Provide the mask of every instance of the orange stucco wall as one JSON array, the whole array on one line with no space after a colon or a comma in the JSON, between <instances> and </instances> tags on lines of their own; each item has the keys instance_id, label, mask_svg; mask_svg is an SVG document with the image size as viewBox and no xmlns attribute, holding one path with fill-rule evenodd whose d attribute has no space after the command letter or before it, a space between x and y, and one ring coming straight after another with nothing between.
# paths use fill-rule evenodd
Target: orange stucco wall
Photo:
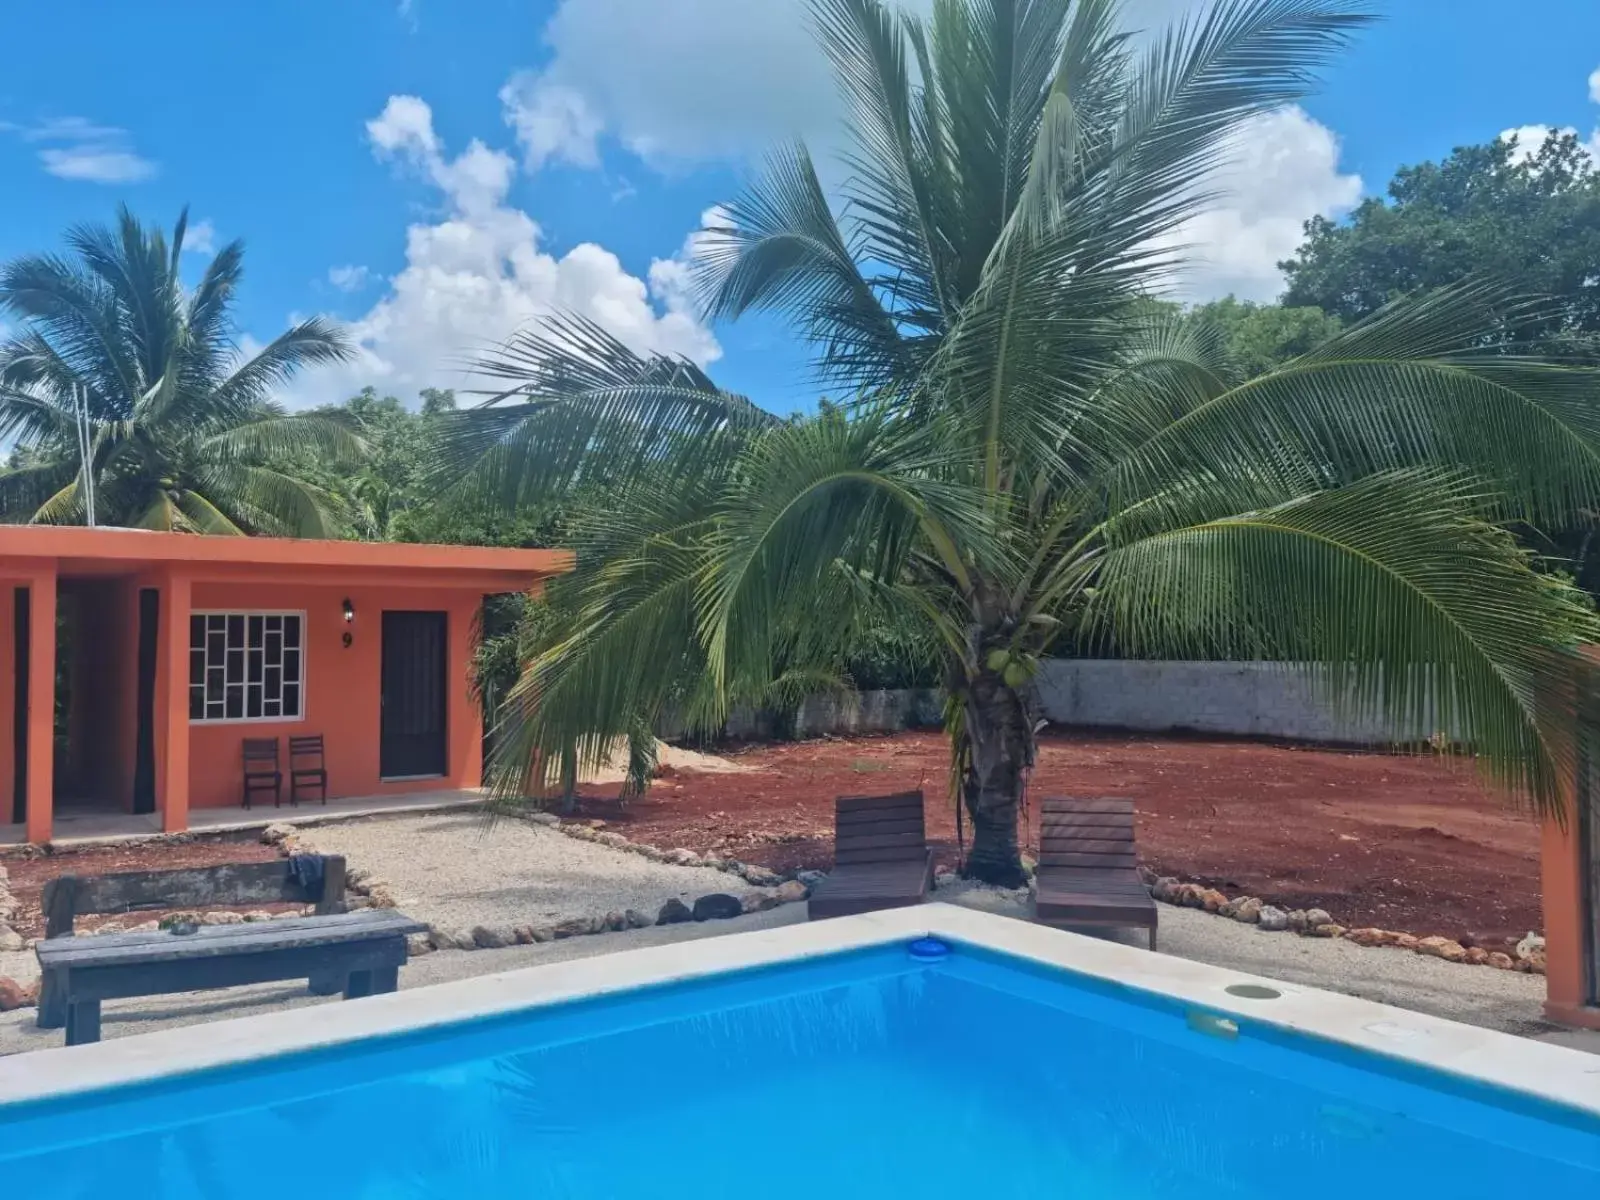
<instances>
[{"instance_id":1,"label":"orange stucco wall","mask_svg":"<svg viewBox=\"0 0 1600 1200\"><path fill-rule=\"evenodd\" d=\"M472 623L482 596L457 589L224 584L196 582L192 588L192 610L294 610L306 613L305 716L299 721L220 724L193 723L189 727L189 808L240 805L241 743L247 737L278 737L287 756L287 736L320 733L325 737L330 796L361 796L477 785L481 775L481 718L467 691ZM381 615L384 609L442 611L448 614L447 768L443 778L385 783L379 776ZM357 616L348 626L343 619L342 602L348 596ZM165 694L165 655L157 685L158 697ZM187 675L176 691L186 707ZM349 649L341 644L347 629L354 639Z\"/></svg>"}]
</instances>

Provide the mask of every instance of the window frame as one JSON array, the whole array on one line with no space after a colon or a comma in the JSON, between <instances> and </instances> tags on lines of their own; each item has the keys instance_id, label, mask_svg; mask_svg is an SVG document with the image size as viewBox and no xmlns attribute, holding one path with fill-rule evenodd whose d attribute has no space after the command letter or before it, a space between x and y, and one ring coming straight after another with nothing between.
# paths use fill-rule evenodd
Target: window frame
<instances>
[{"instance_id":1,"label":"window frame","mask_svg":"<svg viewBox=\"0 0 1600 1200\"><path fill-rule=\"evenodd\" d=\"M309 635L307 609L273 609L259 608L239 609L191 608L189 618L242 617L246 622L248 644L248 620L252 617L297 617L300 622L299 669L297 681L280 680L280 694L285 683L298 682L301 711L296 716L222 717L196 717L190 714L188 719L191 726L255 725L268 724L296 724L306 722L309 699L306 686ZM191 638L189 653L192 657L194 646ZM185 684L192 689L193 684Z\"/></svg>"}]
</instances>

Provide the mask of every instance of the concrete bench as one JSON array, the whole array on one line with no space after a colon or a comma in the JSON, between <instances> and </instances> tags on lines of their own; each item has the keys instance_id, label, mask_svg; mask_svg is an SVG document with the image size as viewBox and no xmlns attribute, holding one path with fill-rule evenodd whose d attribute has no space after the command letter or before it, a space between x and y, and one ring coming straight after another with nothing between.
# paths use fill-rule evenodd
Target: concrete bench
<instances>
[{"instance_id":1,"label":"concrete bench","mask_svg":"<svg viewBox=\"0 0 1600 1200\"><path fill-rule=\"evenodd\" d=\"M187 992L317 976L341 978L346 1000L397 989L399 967L407 961L407 935L426 931L427 926L393 910L365 910L353 913L306 917L238 925L202 926L185 933L166 931L115 934L41 941L35 948L43 972L55 978L65 1013L67 1046L99 1041L101 1030L101 1004L104 1000Z\"/></svg>"}]
</instances>

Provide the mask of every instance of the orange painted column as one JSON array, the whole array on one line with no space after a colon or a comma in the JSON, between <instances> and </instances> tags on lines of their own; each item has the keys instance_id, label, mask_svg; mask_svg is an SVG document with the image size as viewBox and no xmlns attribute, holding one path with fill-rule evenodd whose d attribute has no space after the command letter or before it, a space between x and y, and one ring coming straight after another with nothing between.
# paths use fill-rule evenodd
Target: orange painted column
<instances>
[{"instance_id":1,"label":"orange painted column","mask_svg":"<svg viewBox=\"0 0 1600 1200\"><path fill-rule=\"evenodd\" d=\"M158 712L163 723L159 801L163 832L185 832L188 827L190 753L189 686L189 625L191 610L191 580L185 575L174 572L166 577L160 601L159 664L158 671L162 684L159 693Z\"/></svg>"},{"instance_id":2,"label":"orange painted column","mask_svg":"<svg viewBox=\"0 0 1600 1200\"><path fill-rule=\"evenodd\" d=\"M54 563L32 573L29 578L30 600L27 754L26 836L29 842L42 843L50 840L53 830L54 711L55 707L57 581Z\"/></svg>"},{"instance_id":3,"label":"orange painted column","mask_svg":"<svg viewBox=\"0 0 1600 1200\"><path fill-rule=\"evenodd\" d=\"M1580 819L1569 819L1564 826L1548 819L1542 829L1541 878L1546 946L1546 1016L1554 1022L1600 1029L1600 1011L1590 985L1587 936L1588 924L1594 917L1588 912Z\"/></svg>"}]
</instances>

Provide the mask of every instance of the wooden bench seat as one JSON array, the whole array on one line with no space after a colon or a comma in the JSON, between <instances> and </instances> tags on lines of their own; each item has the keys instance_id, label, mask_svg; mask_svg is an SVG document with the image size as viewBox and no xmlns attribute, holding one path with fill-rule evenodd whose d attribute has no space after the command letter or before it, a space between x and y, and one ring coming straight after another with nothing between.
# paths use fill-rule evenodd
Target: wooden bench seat
<instances>
[{"instance_id":1,"label":"wooden bench seat","mask_svg":"<svg viewBox=\"0 0 1600 1200\"><path fill-rule=\"evenodd\" d=\"M882 796L839 797L836 802L835 863L833 871L814 890L808 904L809 919L821 919L923 903L932 882L933 857L926 844L924 798L920 791Z\"/></svg>"},{"instance_id":2,"label":"wooden bench seat","mask_svg":"<svg viewBox=\"0 0 1600 1200\"><path fill-rule=\"evenodd\" d=\"M1137 870L1133 802L1117 799L1076 799L1048 797L1041 801L1040 855L1036 875L1036 919L1041 923L1068 928L1140 927L1148 929L1150 949L1156 949L1158 908Z\"/></svg>"},{"instance_id":3,"label":"wooden bench seat","mask_svg":"<svg viewBox=\"0 0 1600 1200\"><path fill-rule=\"evenodd\" d=\"M42 970L55 976L66 1013L66 1045L99 1041L103 1000L221 988L323 975L341 978L346 999L396 990L399 968L407 959L406 936L427 930L425 925L393 910L365 910L353 913L294 918L236 925L204 926L185 934L160 931L51 939L37 943L36 951Z\"/></svg>"}]
</instances>

